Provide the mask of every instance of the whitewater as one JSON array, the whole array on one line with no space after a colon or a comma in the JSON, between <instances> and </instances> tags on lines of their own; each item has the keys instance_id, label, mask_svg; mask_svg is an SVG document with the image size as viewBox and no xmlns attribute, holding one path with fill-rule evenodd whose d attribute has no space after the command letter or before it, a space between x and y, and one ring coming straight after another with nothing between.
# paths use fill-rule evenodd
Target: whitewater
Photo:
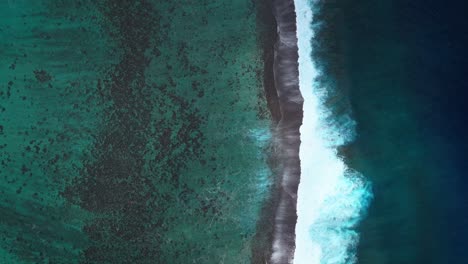
<instances>
[{"instance_id":1,"label":"whitewater","mask_svg":"<svg viewBox=\"0 0 468 264\"><path fill-rule=\"evenodd\" d=\"M300 129L301 135L301 142L299 155L301 162L301 174L297 199L297 221L295 229L295 247L293 264L333 264L356 263L356 249L360 235L356 232L356 225L362 217L372 196L370 184L363 176L347 167L342 159L338 156L337 148L353 140L355 123L348 113L341 116L333 116L330 110L325 107L325 99L330 91L325 87L321 87L316 80L320 73L312 57L312 41L314 37L314 27L320 26L313 21L313 3L308 0L294 0L296 15L299 61L299 88L304 99L303 112L303 123Z\"/></svg>"}]
</instances>

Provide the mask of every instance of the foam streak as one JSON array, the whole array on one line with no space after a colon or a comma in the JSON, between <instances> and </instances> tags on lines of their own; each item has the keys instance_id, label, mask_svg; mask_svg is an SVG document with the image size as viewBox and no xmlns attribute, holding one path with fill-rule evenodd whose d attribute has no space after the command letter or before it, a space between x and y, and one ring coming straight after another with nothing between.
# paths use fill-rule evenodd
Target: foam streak
<instances>
[{"instance_id":1,"label":"foam streak","mask_svg":"<svg viewBox=\"0 0 468 264\"><path fill-rule=\"evenodd\" d=\"M311 42L314 36L312 24L313 8L309 0L294 0L296 16L299 61L299 88L304 99L303 112L303 123L300 129L301 137L301 143L299 156L301 161L301 176L298 190L297 207L297 221L295 229L296 236L294 258L294 264L338 264L355 262L355 251L359 236L355 228L365 209L371 196L369 185L360 174L348 168L343 161L337 156L337 147L351 140L353 136L354 121L348 115L343 119L348 121L339 123L330 121L330 112L324 105L326 87L318 87L319 83L315 81L319 73L312 58L312 47Z\"/></svg>"}]
</instances>

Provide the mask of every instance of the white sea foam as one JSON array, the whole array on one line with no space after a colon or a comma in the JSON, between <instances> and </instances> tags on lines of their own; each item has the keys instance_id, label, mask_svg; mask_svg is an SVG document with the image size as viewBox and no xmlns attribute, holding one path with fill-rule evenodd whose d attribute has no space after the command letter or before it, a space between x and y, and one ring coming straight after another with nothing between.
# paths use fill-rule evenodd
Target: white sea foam
<instances>
[{"instance_id":1,"label":"white sea foam","mask_svg":"<svg viewBox=\"0 0 468 264\"><path fill-rule=\"evenodd\" d=\"M298 216L296 228L296 247L294 255L294 264L342 264L355 262L355 252L359 237L355 227L372 196L369 185L360 174L348 168L337 154L337 147L353 139L354 135L354 122L349 115L344 115L333 121L330 117L331 113L324 105L326 87L319 87L319 83L314 81L319 74L311 55L312 48L311 41L314 36L312 25L313 10L310 0L294 0L295 4L299 55L299 83L301 92L304 99L304 113L303 124L300 129L301 137L300 157L301 161L301 179L298 191L297 212Z\"/></svg>"}]
</instances>

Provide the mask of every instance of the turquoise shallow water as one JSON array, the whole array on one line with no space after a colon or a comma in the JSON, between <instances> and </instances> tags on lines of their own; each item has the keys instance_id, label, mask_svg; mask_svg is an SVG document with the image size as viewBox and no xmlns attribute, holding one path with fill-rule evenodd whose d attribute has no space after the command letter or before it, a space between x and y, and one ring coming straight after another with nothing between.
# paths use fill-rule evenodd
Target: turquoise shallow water
<instances>
[{"instance_id":1,"label":"turquoise shallow water","mask_svg":"<svg viewBox=\"0 0 468 264\"><path fill-rule=\"evenodd\" d=\"M34 1L13 0L0 2L1 94L1 136L0 263L250 263L253 247L268 248L266 240L256 233L263 203L269 196L270 187L274 181L268 161L273 120L268 109L263 85L264 75L262 22L257 19L257 6L251 1L55 1Z\"/></svg>"},{"instance_id":2,"label":"turquoise shallow water","mask_svg":"<svg viewBox=\"0 0 468 264\"><path fill-rule=\"evenodd\" d=\"M286 74L273 77L273 46L276 31L270 1L167 1L147 0L129 1L10 0L0 2L0 263L264 263L271 259L290 259L297 237L292 235L295 220L296 192L300 169L307 168L311 187L299 192L310 198L327 198L318 203L301 203L305 213L316 213L315 222L303 221L301 237L320 243L326 258L345 263L352 261L355 251L358 263L465 263L468 215L465 191L467 186L465 153L468 149L466 118L467 35L466 4L459 0L446 4L439 1L315 1L313 28L316 34L310 42L311 55L320 73L314 81L323 88L316 90L323 112L303 121L317 121L319 130L301 130L304 152L299 169L297 145L302 102L296 87L296 68L282 68ZM295 43L283 42L286 52L277 65L296 65ZM283 12L285 40L293 40L294 24L291 10ZM279 240L278 258L271 258L273 239ZM297 90L282 90L277 100L274 82ZM310 100L304 103L304 117L310 112ZM284 127L276 127L282 110ZM273 2L291 8L291 2ZM312 154L318 145L328 147ZM373 196L368 209L367 202L371 192ZM314 252L303 249L304 256Z\"/></svg>"}]
</instances>

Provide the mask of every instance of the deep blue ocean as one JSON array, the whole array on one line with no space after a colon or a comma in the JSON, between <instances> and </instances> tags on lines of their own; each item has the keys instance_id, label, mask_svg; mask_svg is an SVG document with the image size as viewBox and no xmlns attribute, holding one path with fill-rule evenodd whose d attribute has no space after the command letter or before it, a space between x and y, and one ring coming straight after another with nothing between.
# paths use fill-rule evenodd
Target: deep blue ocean
<instances>
[{"instance_id":1,"label":"deep blue ocean","mask_svg":"<svg viewBox=\"0 0 468 264\"><path fill-rule=\"evenodd\" d=\"M372 183L374 196L367 213L359 226L360 238L357 255L359 264L384 263L468 263L468 226L468 187L466 154L468 150L467 96L468 58L468 3L461 1L400 1L321 1L317 21L323 22L319 31L314 57L322 64L329 78L333 80L347 93L356 123L357 139L342 150L352 167L364 174Z\"/></svg>"}]
</instances>

